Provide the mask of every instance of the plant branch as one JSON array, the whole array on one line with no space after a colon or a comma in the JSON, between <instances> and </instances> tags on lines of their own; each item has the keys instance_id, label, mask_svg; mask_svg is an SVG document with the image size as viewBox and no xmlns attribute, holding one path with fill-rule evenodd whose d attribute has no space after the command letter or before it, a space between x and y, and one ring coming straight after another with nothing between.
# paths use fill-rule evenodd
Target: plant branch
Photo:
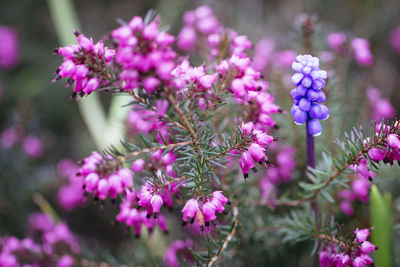
<instances>
[{"instance_id":1,"label":"plant branch","mask_svg":"<svg viewBox=\"0 0 400 267\"><path fill-rule=\"evenodd\" d=\"M238 218L239 212L237 207L235 205L233 208L233 219L234 219L231 230L225 239L223 243L218 252L214 254L214 255L210 260L207 265L207 267L211 267L218 259L219 257L227 247L229 243L232 239L236 231L238 223Z\"/></svg>"},{"instance_id":2,"label":"plant branch","mask_svg":"<svg viewBox=\"0 0 400 267\"><path fill-rule=\"evenodd\" d=\"M197 143L197 135L193 128L189 122L188 118L186 116L180 108L175 99L172 93L169 92L167 95L169 101L176 111L186 129L188 130L193 142Z\"/></svg>"},{"instance_id":3,"label":"plant branch","mask_svg":"<svg viewBox=\"0 0 400 267\"><path fill-rule=\"evenodd\" d=\"M313 191L313 192L310 196L306 197L296 200L275 200L274 204L277 206L298 206L304 203L317 197L317 195L340 175L352 164L362 155L368 153L368 151L372 148L380 145L385 141L386 137L386 135L384 135L376 140L376 141L365 146L357 153L352 157L348 159L344 165L327 179L327 180L324 181L322 186Z\"/></svg>"},{"instance_id":4,"label":"plant branch","mask_svg":"<svg viewBox=\"0 0 400 267\"><path fill-rule=\"evenodd\" d=\"M236 144L233 146L229 147L226 149L222 151L216 155L210 157L206 160L210 161L225 155L231 151L237 149L243 145L244 145L245 142L241 142L237 144Z\"/></svg>"},{"instance_id":5,"label":"plant branch","mask_svg":"<svg viewBox=\"0 0 400 267\"><path fill-rule=\"evenodd\" d=\"M169 149L181 146L189 145L194 143L194 141L188 140L190 141L185 141L183 142L165 145L152 147L137 151L133 152L129 154L124 157L125 160L134 158L135 157L139 156L139 155L148 153L159 150Z\"/></svg>"},{"instance_id":6,"label":"plant branch","mask_svg":"<svg viewBox=\"0 0 400 267\"><path fill-rule=\"evenodd\" d=\"M181 129L186 129L183 125L178 122L175 121L167 115L165 114L162 116L161 116L164 120L175 125L176 126ZM132 91L131 96L134 98L139 102L142 104L147 105L147 102L142 97L138 96L134 93ZM157 111L155 107L151 107L151 110L156 112Z\"/></svg>"},{"instance_id":7,"label":"plant branch","mask_svg":"<svg viewBox=\"0 0 400 267\"><path fill-rule=\"evenodd\" d=\"M181 176L183 177L176 178L172 180L168 181L165 183L160 184L156 185L159 188L163 188L168 186L172 184L173 183L179 182L184 180L190 177L191 176Z\"/></svg>"}]
</instances>

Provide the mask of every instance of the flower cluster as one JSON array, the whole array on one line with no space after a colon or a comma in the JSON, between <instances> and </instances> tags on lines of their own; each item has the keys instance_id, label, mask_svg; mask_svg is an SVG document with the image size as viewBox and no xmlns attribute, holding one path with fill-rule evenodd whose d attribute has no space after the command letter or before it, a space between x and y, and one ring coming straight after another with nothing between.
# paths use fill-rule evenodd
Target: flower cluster
<instances>
[{"instance_id":1,"label":"flower cluster","mask_svg":"<svg viewBox=\"0 0 400 267\"><path fill-rule=\"evenodd\" d=\"M144 109L138 106L134 106L127 116L126 121L128 132L130 134L147 134L151 132L158 131L158 133L162 135L164 139L167 139L168 133L168 127L165 125L168 124L160 119L165 114L168 108L168 102L165 100L157 100L155 104L155 111L151 110Z\"/></svg>"},{"instance_id":2,"label":"flower cluster","mask_svg":"<svg viewBox=\"0 0 400 267\"><path fill-rule=\"evenodd\" d=\"M260 180L259 185L261 192L261 197L263 200L267 200L269 204L273 205L274 198L277 192L277 187L280 183L285 182L291 181L292 176L292 172L297 164L294 159L295 149L292 147L286 147L281 149L282 148L275 149L278 153L275 160L275 164L271 164L267 170L263 178Z\"/></svg>"},{"instance_id":3,"label":"flower cluster","mask_svg":"<svg viewBox=\"0 0 400 267\"><path fill-rule=\"evenodd\" d=\"M0 26L0 68L10 69L14 67L18 63L19 59L19 42L17 32L13 27L4 26Z\"/></svg>"},{"instance_id":4,"label":"flower cluster","mask_svg":"<svg viewBox=\"0 0 400 267\"><path fill-rule=\"evenodd\" d=\"M334 266L343 267L347 266L362 267L373 264L373 260L370 255L370 254L376 250L376 247L370 242L366 240L370 234L369 229L363 229L359 230L358 227L354 233L355 237L354 241L350 242L340 242L338 244L330 246L331 245L326 245L324 249L319 252L319 256L320 266L323 267ZM330 238L330 240L338 241L334 236Z\"/></svg>"},{"instance_id":5,"label":"flower cluster","mask_svg":"<svg viewBox=\"0 0 400 267\"><path fill-rule=\"evenodd\" d=\"M171 47L175 39L174 36L159 30L159 16L146 25L141 17L134 16L127 24L112 31L112 37L117 44L116 62L122 66L122 71L119 75L120 87L129 91L142 86L147 93L152 93L158 90L163 86L169 84L172 77L171 72L175 67L174 61L176 54Z\"/></svg>"},{"instance_id":6,"label":"flower cluster","mask_svg":"<svg viewBox=\"0 0 400 267\"><path fill-rule=\"evenodd\" d=\"M267 130L268 127L275 126L275 122L271 116L271 115L282 111L280 107L274 103L274 97L266 91L269 86L267 82L260 79L261 77L260 73L256 71L250 66L251 60L247 57L241 57L234 55L228 59L221 61L217 68L221 78L226 80L226 87L233 95L236 101L249 109L244 111L245 115L249 116L249 120L254 120L257 129L263 130Z\"/></svg>"},{"instance_id":7,"label":"flower cluster","mask_svg":"<svg viewBox=\"0 0 400 267\"><path fill-rule=\"evenodd\" d=\"M275 140L273 137L260 130L255 129L255 125L251 122L246 123L242 123L241 129L243 136L251 138L251 143L246 151L243 152L240 158L239 163L243 173L245 179L247 179L248 175L250 169L257 173L255 165L257 162L261 165L267 164L269 163L268 158L265 153L266 149L266 145L271 143Z\"/></svg>"},{"instance_id":8,"label":"flower cluster","mask_svg":"<svg viewBox=\"0 0 400 267\"><path fill-rule=\"evenodd\" d=\"M370 106L372 110L371 118L376 121L379 122L383 119L390 119L394 118L395 114L395 111L389 100L381 97L381 95L380 91L376 88L368 88L367 93L368 98Z\"/></svg>"},{"instance_id":9,"label":"flower cluster","mask_svg":"<svg viewBox=\"0 0 400 267\"><path fill-rule=\"evenodd\" d=\"M373 63L373 56L370 49L369 43L366 39L360 38L354 38L351 43L351 47L352 47L355 59L359 65L364 66L371 66Z\"/></svg>"},{"instance_id":10,"label":"flower cluster","mask_svg":"<svg viewBox=\"0 0 400 267\"><path fill-rule=\"evenodd\" d=\"M252 43L245 35L240 35L233 30L215 26L213 32L207 32L207 44L210 50L211 56L218 64L216 67L217 72L211 73L206 73L204 66L195 67L191 67L186 59L174 72L176 79L184 79L186 86L190 85L193 90L207 92L206 99L199 99L199 107L204 110L210 103L208 99L214 96L211 90L213 85L216 81L220 81L224 83L223 87L231 92L237 102L250 109L245 111L245 115L255 122L257 129L264 130L276 124L270 115L281 111L278 105L274 104L274 97L267 92L268 82L261 80L261 74L252 67L252 61L244 52L252 47ZM213 21L212 25L219 25L213 16L209 7L200 7L194 11L187 12L184 19L195 16L195 14L204 14L204 21ZM186 30L184 29L178 38L178 44L180 39L185 39ZM209 71L216 71L213 66ZM193 41L194 45L197 39Z\"/></svg>"},{"instance_id":11,"label":"flower cluster","mask_svg":"<svg viewBox=\"0 0 400 267\"><path fill-rule=\"evenodd\" d=\"M219 32L221 28L218 21L212 13L212 9L208 6L199 6L196 10L190 11L185 12L183 17L184 25L178 36L178 41L177 43L179 48L186 51L191 51L195 49L198 41L198 39L204 38L205 40L211 34Z\"/></svg>"},{"instance_id":12,"label":"flower cluster","mask_svg":"<svg viewBox=\"0 0 400 267\"><path fill-rule=\"evenodd\" d=\"M359 200L365 203L369 201L369 192L371 185L369 181L365 177L361 175L357 175L355 179L352 181L350 189L345 189L338 191L337 195L340 200L340 208L342 212L348 216L352 216L354 214L354 210L352 206L352 202Z\"/></svg>"},{"instance_id":13,"label":"flower cluster","mask_svg":"<svg viewBox=\"0 0 400 267\"><path fill-rule=\"evenodd\" d=\"M115 161L111 156L103 157L99 152L92 152L92 154L83 160L82 166L78 169L78 175L83 176L83 189L87 192L93 194L96 199L105 200L108 195L111 199L115 199L120 194L124 192L124 189L131 188L133 185L132 174L129 169L121 167L118 161Z\"/></svg>"},{"instance_id":14,"label":"flower cluster","mask_svg":"<svg viewBox=\"0 0 400 267\"><path fill-rule=\"evenodd\" d=\"M67 178L67 183L59 189L57 195L57 199L60 206L64 209L68 211L72 210L76 207L81 206L85 203L85 199L82 193L83 180L76 176L79 168L72 160L68 159L62 159L57 165L57 174L61 177Z\"/></svg>"},{"instance_id":15,"label":"flower cluster","mask_svg":"<svg viewBox=\"0 0 400 267\"><path fill-rule=\"evenodd\" d=\"M274 40L270 39L262 39L255 45L253 61L251 65L254 69L260 72L266 71L271 67L289 68L294 60L295 60L296 56L295 52L291 50L275 50L276 46Z\"/></svg>"},{"instance_id":16,"label":"flower cluster","mask_svg":"<svg viewBox=\"0 0 400 267\"><path fill-rule=\"evenodd\" d=\"M190 248L193 246L193 242L189 239L185 241L179 240L177 240L173 241L166 251L164 257L165 261L169 266L170 267L180 267L177 255L180 254L184 254L189 260L192 259L192 255L189 252L188 248Z\"/></svg>"},{"instance_id":17,"label":"flower cluster","mask_svg":"<svg viewBox=\"0 0 400 267\"><path fill-rule=\"evenodd\" d=\"M216 213L217 212L221 213L225 211L224 205L230 204L227 198L223 195L222 191L214 191L211 198L206 198L199 200L194 198L187 200L182 210L183 216L183 225L186 225L188 223L193 223L196 221L199 225L201 230L203 231L205 226L210 226L210 222L217 220Z\"/></svg>"},{"instance_id":18,"label":"flower cluster","mask_svg":"<svg viewBox=\"0 0 400 267\"><path fill-rule=\"evenodd\" d=\"M27 261L23 258L34 258L43 251L41 251L40 245L36 244L32 239L28 238L21 240L15 237L0 237L0 245L1 249L0 256L0 266L8 267L12 267L21 266L20 262L21 263ZM22 255L26 257L18 257L18 255Z\"/></svg>"},{"instance_id":19,"label":"flower cluster","mask_svg":"<svg viewBox=\"0 0 400 267\"><path fill-rule=\"evenodd\" d=\"M139 210L140 206L139 203L144 204L145 193L138 194L135 189L132 190L125 190L125 197L123 201L120 205L120 210L116 218L117 222L126 224L129 227L133 227L134 230L137 237L141 236L140 235L142 226L145 226L151 234L151 232L157 224L163 232L167 233L169 231L167 229L166 218L162 215L155 216L158 218L152 218L148 215L157 210L159 211L162 204L162 199L159 198L159 195L154 195L158 197L150 197L150 201L146 207L152 210ZM141 195L142 199L139 199Z\"/></svg>"},{"instance_id":20,"label":"flower cluster","mask_svg":"<svg viewBox=\"0 0 400 267\"><path fill-rule=\"evenodd\" d=\"M348 39L346 35L347 34L335 32L328 35L327 40L328 46L332 49L337 53L341 55L351 55L356 61L360 66L371 66L373 63L373 56L371 52L368 40L361 38L355 38L351 40L350 44L348 44Z\"/></svg>"},{"instance_id":21,"label":"flower cluster","mask_svg":"<svg viewBox=\"0 0 400 267\"><path fill-rule=\"evenodd\" d=\"M72 255L79 253L80 247L75 236L70 231L67 225L63 222L55 223L45 213L35 213L30 215L29 220L29 225L34 234L38 236L38 240L36 242L34 238L24 238L22 241L15 237L0 237L0 266L8 267L25 266L51 266L56 262L58 267L69 267L73 266L74 262Z\"/></svg>"},{"instance_id":22,"label":"flower cluster","mask_svg":"<svg viewBox=\"0 0 400 267\"><path fill-rule=\"evenodd\" d=\"M398 26L391 32L390 37L390 41L393 48L399 55L400 53L400 26Z\"/></svg>"},{"instance_id":23,"label":"flower cluster","mask_svg":"<svg viewBox=\"0 0 400 267\"><path fill-rule=\"evenodd\" d=\"M371 186L370 182L375 176L375 172L368 167L367 155L369 159L377 163L381 161L393 165L394 161L400 162L400 137L394 133L390 133L390 126L378 124L376 127L376 136L380 137L380 131L385 131L387 135L383 135L380 145L368 148L367 154L359 157L358 160L349 166L350 169L357 173L356 179L352 180L351 189L343 189L338 192L338 196L341 200L340 208L345 214L349 216L353 215L354 211L352 207L351 202L358 200L365 202L369 202L368 194ZM394 127L399 127L396 123Z\"/></svg>"},{"instance_id":24,"label":"flower cluster","mask_svg":"<svg viewBox=\"0 0 400 267\"><path fill-rule=\"evenodd\" d=\"M325 80L327 77L327 72L319 69L319 59L310 55L301 55L295 58L297 61L292 63L292 69L297 72L292 77L292 83L298 87L291 91L291 95L294 101L294 104L291 109L291 112L294 118L295 123L298 124L308 123L308 133L314 136L320 135L322 131L322 127L319 120L326 120L329 116L329 110L325 105L321 104L326 100L326 96L322 90L325 86Z\"/></svg>"},{"instance_id":25,"label":"flower cluster","mask_svg":"<svg viewBox=\"0 0 400 267\"><path fill-rule=\"evenodd\" d=\"M378 147L371 148L368 152L369 158L375 162L383 161L385 163L389 163L393 166L394 161L400 162L400 136L394 133L389 134L390 128L389 126L385 125L378 124L376 127L376 135L378 136L380 133L380 131L385 131L388 135L386 136L382 146ZM399 123L397 122L394 127L398 129Z\"/></svg>"},{"instance_id":26,"label":"flower cluster","mask_svg":"<svg viewBox=\"0 0 400 267\"><path fill-rule=\"evenodd\" d=\"M72 45L59 48L54 51L65 58L58 70L57 71L57 75L54 81L61 78L68 78L67 87L75 82L73 93L73 98L77 95L81 96L88 95L102 86L106 86L111 84L112 75L110 73L110 64L112 63L115 56L115 50L105 47L103 42L101 41L94 44L93 39L87 37L80 33L75 32L76 38L77 36L78 45Z\"/></svg>"},{"instance_id":27,"label":"flower cluster","mask_svg":"<svg viewBox=\"0 0 400 267\"><path fill-rule=\"evenodd\" d=\"M41 158L44 154L44 147L42 141L38 137L31 135L24 135L24 131L23 127L19 125L15 125L3 131L0 136L0 144L4 149L9 149L16 145L17 143L21 142L21 147L25 154L33 158Z\"/></svg>"}]
</instances>

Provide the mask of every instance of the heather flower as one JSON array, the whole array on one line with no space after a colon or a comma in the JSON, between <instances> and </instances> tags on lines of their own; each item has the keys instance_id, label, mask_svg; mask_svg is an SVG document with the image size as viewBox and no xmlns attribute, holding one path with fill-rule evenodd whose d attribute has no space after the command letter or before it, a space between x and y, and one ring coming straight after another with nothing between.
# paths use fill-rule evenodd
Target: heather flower
<instances>
[{"instance_id":1,"label":"heather flower","mask_svg":"<svg viewBox=\"0 0 400 267\"><path fill-rule=\"evenodd\" d=\"M82 34L75 32L77 38L78 44L59 48L54 51L64 57L64 61L58 69L57 71L57 75L54 81L61 78L68 78L67 87L75 82L72 96L75 97L77 95L81 96L89 94L103 86L110 85L110 75L107 73L113 61L115 53L115 50L105 47L102 41L94 44L93 39L87 37Z\"/></svg>"},{"instance_id":2,"label":"heather flower","mask_svg":"<svg viewBox=\"0 0 400 267\"><path fill-rule=\"evenodd\" d=\"M86 192L91 193L97 198L104 200L109 196L113 200L126 189L132 188L133 184L131 171L127 168L123 168L110 156L105 158L97 152L93 152L90 156L84 159L81 167L79 168L78 175L83 176L83 187Z\"/></svg>"},{"instance_id":3,"label":"heather flower","mask_svg":"<svg viewBox=\"0 0 400 267\"><path fill-rule=\"evenodd\" d=\"M161 230L167 233L168 231L165 217L158 213L160 208L162 204L162 199L160 199L158 195L154 195L152 199L152 196L147 202L146 210L141 210L140 207L139 202L143 203L143 199L140 198L140 192L138 193L134 190L125 190L125 197L121 203L119 212L116 218L117 222L123 223L130 227L134 229L136 236L140 235L142 224L151 232L157 224ZM158 211L154 214L158 214L157 218L150 218L148 209L152 209L150 212ZM143 191L142 193L142 198L143 198Z\"/></svg>"},{"instance_id":4,"label":"heather flower","mask_svg":"<svg viewBox=\"0 0 400 267\"><path fill-rule=\"evenodd\" d=\"M177 240L173 241L166 251L164 257L165 261L168 265L170 267L179 267L178 254L179 253L185 252L186 249L187 253L189 251L187 249L193 246L193 242L189 239L185 241ZM192 254L188 253L186 255L186 256L190 256Z\"/></svg>"},{"instance_id":5,"label":"heather flower","mask_svg":"<svg viewBox=\"0 0 400 267\"><path fill-rule=\"evenodd\" d=\"M22 136L22 128L19 126L13 126L3 131L0 136L0 142L1 146L7 149L12 147L13 146L19 141Z\"/></svg>"},{"instance_id":6,"label":"heather flower","mask_svg":"<svg viewBox=\"0 0 400 267\"><path fill-rule=\"evenodd\" d=\"M330 33L327 38L327 42L330 48L332 48L335 52L340 53L342 53L344 49L344 46L347 40L347 38L345 34L343 33Z\"/></svg>"},{"instance_id":7,"label":"heather flower","mask_svg":"<svg viewBox=\"0 0 400 267\"><path fill-rule=\"evenodd\" d=\"M379 122L383 119L392 119L395 115L395 111L389 100L384 98L381 98L381 94L379 90L375 88L370 88L367 90L367 94L370 106L372 110L372 119Z\"/></svg>"},{"instance_id":8,"label":"heather flower","mask_svg":"<svg viewBox=\"0 0 400 267\"><path fill-rule=\"evenodd\" d=\"M242 123L241 128L244 137L249 137L252 139L247 151L244 151L240 157L239 164L241 168L245 179L247 179L248 175L250 169L256 172L255 164L258 163L262 165L269 162L267 157L265 153L266 145L273 142L275 139L264 132L259 130L255 130L255 125L251 122L247 123Z\"/></svg>"},{"instance_id":9,"label":"heather flower","mask_svg":"<svg viewBox=\"0 0 400 267\"><path fill-rule=\"evenodd\" d=\"M218 21L212 12L211 8L208 6L199 6L196 10L192 11L186 11L183 17L184 22L184 26L178 36L178 47L183 50L188 51L192 51L197 45L198 40L203 39L207 39L209 35L219 32L221 28Z\"/></svg>"},{"instance_id":10,"label":"heather flower","mask_svg":"<svg viewBox=\"0 0 400 267\"><path fill-rule=\"evenodd\" d=\"M367 265L373 264L373 261L369 254L375 251L376 247L370 242L365 240L369 234L369 229L361 229L363 230L356 229L355 234L356 238L349 247L345 247L343 242L339 244L333 243L325 246L325 248L319 252L319 259L321 267L335 266L345 267L343 266L363 267ZM362 235L361 239L357 238Z\"/></svg>"},{"instance_id":11,"label":"heather flower","mask_svg":"<svg viewBox=\"0 0 400 267\"><path fill-rule=\"evenodd\" d=\"M52 230L43 233L42 237L43 243L43 249L46 253L50 254L56 252L58 248L61 244L65 245L71 252L75 253L79 253L80 247L76 237L70 231L68 227L65 223L61 222L56 224Z\"/></svg>"},{"instance_id":12,"label":"heather flower","mask_svg":"<svg viewBox=\"0 0 400 267\"><path fill-rule=\"evenodd\" d=\"M23 149L27 155L35 158L39 158L43 156L44 153L43 148L42 142L36 137L32 136L27 136L23 141L22 148L23 146Z\"/></svg>"},{"instance_id":13,"label":"heather flower","mask_svg":"<svg viewBox=\"0 0 400 267\"><path fill-rule=\"evenodd\" d=\"M44 213L39 212L37 213L33 213L29 216L28 223L31 229L36 230L34 231L46 232L50 231L54 226L54 224L52 220L48 215Z\"/></svg>"},{"instance_id":14,"label":"heather flower","mask_svg":"<svg viewBox=\"0 0 400 267\"><path fill-rule=\"evenodd\" d=\"M394 50L399 54L400 54L400 26L399 26L393 30L390 35L390 42Z\"/></svg>"},{"instance_id":15,"label":"heather flower","mask_svg":"<svg viewBox=\"0 0 400 267\"><path fill-rule=\"evenodd\" d=\"M284 50L275 52L273 59L276 65L276 66L284 68L290 68L292 64L296 57L296 53L294 51L290 50Z\"/></svg>"},{"instance_id":16,"label":"heather flower","mask_svg":"<svg viewBox=\"0 0 400 267\"><path fill-rule=\"evenodd\" d=\"M65 255L60 258L60 259L57 263L57 267L69 267L73 266L75 261L74 260L72 256L70 255Z\"/></svg>"},{"instance_id":17,"label":"heather flower","mask_svg":"<svg viewBox=\"0 0 400 267\"><path fill-rule=\"evenodd\" d=\"M205 226L210 226L210 222L217 220L216 212L222 213L225 209L224 205L230 204L227 198L223 195L221 191L214 191L211 198L206 198L200 201L196 199L189 199L185 204L182 210L183 216L183 225L188 223L193 224L195 221L203 232Z\"/></svg>"},{"instance_id":18,"label":"heather flower","mask_svg":"<svg viewBox=\"0 0 400 267\"><path fill-rule=\"evenodd\" d=\"M141 172L143 170L145 163L146 162L142 159L139 159L135 160L132 164L131 169L135 172Z\"/></svg>"},{"instance_id":19,"label":"heather flower","mask_svg":"<svg viewBox=\"0 0 400 267\"><path fill-rule=\"evenodd\" d=\"M311 135L316 136L320 135L322 131L322 127L319 120L326 120L329 116L329 109L321 103L325 101L326 97L322 90L325 86L327 75L326 71L319 69L319 59L310 55L301 55L296 58L297 61L293 62L292 69L297 72L292 77L292 83L298 87L291 91L291 95L294 101L294 104L291 109L291 113L293 116L296 124L302 124L308 121L308 128L307 130Z\"/></svg>"},{"instance_id":20,"label":"heather flower","mask_svg":"<svg viewBox=\"0 0 400 267\"><path fill-rule=\"evenodd\" d=\"M76 175L79 169L79 167L72 160L68 159L62 159L57 165L57 172L59 176L66 178L68 182L63 186L59 190L57 194L57 199L60 206L65 210L70 211L74 209L75 207L83 205L85 202L85 198L82 193L83 181Z\"/></svg>"},{"instance_id":21,"label":"heather flower","mask_svg":"<svg viewBox=\"0 0 400 267\"><path fill-rule=\"evenodd\" d=\"M18 63L19 59L19 44L18 35L16 29L12 27L4 26L0 26L0 67L7 69L11 69Z\"/></svg>"},{"instance_id":22,"label":"heather flower","mask_svg":"<svg viewBox=\"0 0 400 267\"><path fill-rule=\"evenodd\" d=\"M373 63L373 56L370 50L370 48L369 44L367 40L362 38L356 38L352 40L351 45L354 55L355 58L357 63L362 66L371 66Z\"/></svg>"},{"instance_id":23,"label":"heather flower","mask_svg":"<svg viewBox=\"0 0 400 267\"><path fill-rule=\"evenodd\" d=\"M150 94L160 89L165 85L169 85L172 81L171 71L175 68L174 60L176 55L171 46L174 41L174 37L167 33L159 30L159 16L145 26L141 17L133 17L129 23L118 28L112 32L112 36L117 45L115 61L121 66L123 70L119 76L119 82L122 89L130 91L140 86L148 93Z\"/></svg>"},{"instance_id":24,"label":"heather flower","mask_svg":"<svg viewBox=\"0 0 400 267\"><path fill-rule=\"evenodd\" d=\"M272 62L273 52L275 48L275 44L273 40L269 39L263 39L260 41L255 45L254 52L253 62L251 64L252 67L256 70L261 72L262 71L266 69L270 64Z\"/></svg>"}]
</instances>

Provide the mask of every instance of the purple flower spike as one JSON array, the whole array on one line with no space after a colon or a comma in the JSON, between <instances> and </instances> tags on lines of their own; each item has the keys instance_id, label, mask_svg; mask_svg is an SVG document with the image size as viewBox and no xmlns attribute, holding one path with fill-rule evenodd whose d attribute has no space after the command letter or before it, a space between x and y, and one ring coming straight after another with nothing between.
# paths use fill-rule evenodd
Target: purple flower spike
<instances>
[{"instance_id":1,"label":"purple flower spike","mask_svg":"<svg viewBox=\"0 0 400 267\"><path fill-rule=\"evenodd\" d=\"M329 116L329 110L326 106L321 104L326 101L326 95L322 90L326 84L325 80L327 77L327 72L319 69L319 59L310 55L301 55L296 57L296 61L292 65L292 69L296 72L291 79L296 88L291 91L291 95L294 101L294 105L291 109L291 113L293 116L296 124L302 124L308 121L308 133L314 136L321 135L322 127L318 120L326 120Z\"/></svg>"}]
</instances>

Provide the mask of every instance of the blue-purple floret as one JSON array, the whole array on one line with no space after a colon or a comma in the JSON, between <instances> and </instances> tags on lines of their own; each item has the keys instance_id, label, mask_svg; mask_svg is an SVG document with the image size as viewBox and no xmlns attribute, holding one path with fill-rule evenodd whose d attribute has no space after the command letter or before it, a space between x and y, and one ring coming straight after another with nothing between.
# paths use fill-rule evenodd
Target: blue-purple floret
<instances>
[{"instance_id":1,"label":"blue-purple floret","mask_svg":"<svg viewBox=\"0 0 400 267\"><path fill-rule=\"evenodd\" d=\"M300 55L296 57L296 61L292 65L292 69L297 72L291 77L293 84L297 87L291 91L291 95L294 101L294 104L291 109L291 114L293 115L295 123L300 125L308 121L308 131L311 135L316 136L320 135L322 131L322 127L319 120L326 120L329 116L329 110L326 106L322 104L326 99L325 93L322 90L326 84L325 80L327 77L327 72L319 69L319 59L310 55Z\"/></svg>"}]
</instances>

